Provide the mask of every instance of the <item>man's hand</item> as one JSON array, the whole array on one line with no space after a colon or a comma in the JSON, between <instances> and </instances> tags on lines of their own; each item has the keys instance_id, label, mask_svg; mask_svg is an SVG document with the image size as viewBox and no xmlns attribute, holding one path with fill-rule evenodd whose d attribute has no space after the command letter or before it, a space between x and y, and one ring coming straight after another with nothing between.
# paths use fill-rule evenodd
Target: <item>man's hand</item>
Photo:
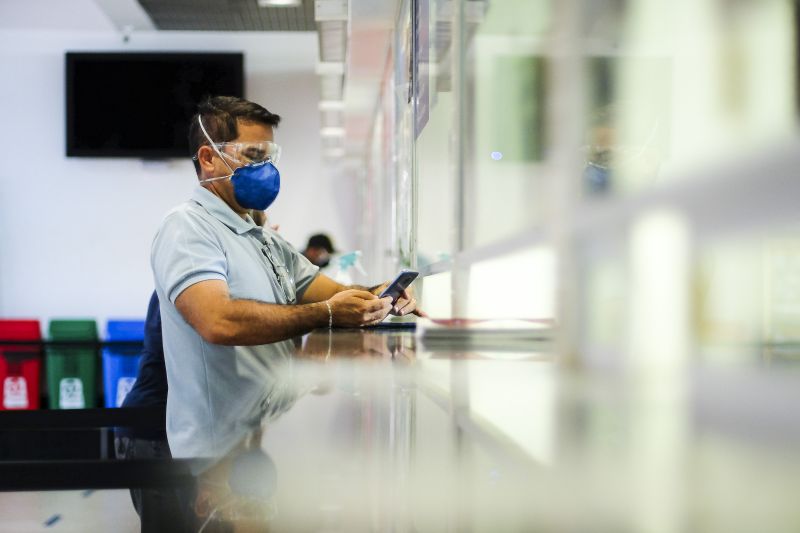
<instances>
[{"instance_id":1,"label":"man's hand","mask_svg":"<svg viewBox=\"0 0 800 533\"><path fill-rule=\"evenodd\" d=\"M376 324L382 321L389 313L391 309L391 297L379 299L376 295L366 291L355 289L350 289L339 292L327 300L331 307L334 325L355 327Z\"/></svg>"},{"instance_id":2,"label":"man's hand","mask_svg":"<svg viewBox=\"0 0 800 533\"><path fill-rule=\"evenodd\" d=\"M346 293L358 293L362 295L362 299L367 298L371 300L377 299L379 294L388 286L390 282L386 282L378 286L367 289L363 287L356 287L349 289L332 280L323 274L319 274L308 287L303 294L301 303L321 302L327 300L331 302L338 295ZM413 313L421 317L428 317L423 311L417 308L417 303L413 296L413 289L406 289L401 294L394 306L389 305L389 310L393 315L401 316ZM334 309L334 321L338 326L337 316ZM365 302L355 302L363 304Z\"/></svg>"},{"instance_id":3,"label":"man's hand","mask_svg":"<svg viewBox=\"0 0 800 533\"><path fill-rule=\"evenodd\" d=\"M408 288L401 292L400 296L394 306L392 314L399 316L403 316L407 314L412 313L420 317L427 317L428 315L422 310L417 308L417 301L413 296L413 289Z\"/></svg>"},{"instance_id":4,"label":"man's hand","mask_svg":"<svg viewBox=\"0 0 800 533\"><path fill-rule=\"evenodd\" d=\"M401 292L401 294L395 303L391 308L391 314L397 316L403 316L412 313L421 317L427 317L427 314L420 309L417 308L417 302L413 295L413 289L408 288ZM390 282L388 281L373 289L372 288L372 293L377 296L385 289L389 286Z\"/></svg>"}]
</instances>

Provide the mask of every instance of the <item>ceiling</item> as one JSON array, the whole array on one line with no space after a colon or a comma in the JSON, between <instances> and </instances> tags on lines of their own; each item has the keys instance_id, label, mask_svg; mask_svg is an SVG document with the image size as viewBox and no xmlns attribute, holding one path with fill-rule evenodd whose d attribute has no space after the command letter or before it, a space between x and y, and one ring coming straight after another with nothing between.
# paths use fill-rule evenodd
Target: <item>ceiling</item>
<instances>
[{"instance_id":1,"label":"ceiling","mask_svg":"<svg viewBox=\"0 0 800 533\"><path fill-rule=\"evenodd\" d=\"M112 21L98 4L92 0L71 0L67 2L60 0L0 0L0 31L25 31L29 30L38 31L113 31L115 27Z\"/></svg>"},{"instance_id":2,"label":"ceiling","mask_svg":"<svg viewBox=\"0 0 800 533\"><path fill-rule=\"evenodd\" d=\"M344 65L346 60L348 0L303 0L299 7L260 7L258 0L137 0L156 30L203 31L317 31L319 36L319 63L317 71L320 77L321 116L323 155L327 157L340 157L343 153L343 115L342 106L344 79Z\"/></svg>"},{"instance_id":3,"label":"ceiling","mask_svg":"<svg viewBox=\"0 0 800 533\"><path fill-rule=\"evenodd\" d=\"M314 14L314 0L302 0L302 5L297 7L260 7L256 0L138 0L156 27L160 30L207 31L317 31Z\"/></svg>"},{"instance_id":4,"label":"ceiling","mask_svg":"<svg viewBox=\"0 0 800 533\"><path fill-rule=\"evenodd\" d=\"M258 0L68 0L0 0L0 30L9 29L100 31L117 31L124 35L149 34L160 31L287 32L316 32L319 37L318 71L320 87L321 134L325 157L338 158L345 154L345 138L349 139L347 152L358 145L363 151L373 117L386 61L389 40L399 0L303 0L299 7L260 7Z\"/></svg>"}]
</instances>

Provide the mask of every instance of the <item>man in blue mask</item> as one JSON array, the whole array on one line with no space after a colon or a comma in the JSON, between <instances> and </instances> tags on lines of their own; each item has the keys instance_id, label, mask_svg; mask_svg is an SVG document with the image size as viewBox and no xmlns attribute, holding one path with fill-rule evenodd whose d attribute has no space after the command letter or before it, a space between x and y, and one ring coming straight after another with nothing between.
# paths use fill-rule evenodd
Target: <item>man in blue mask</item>
<instances>
[{"instance_id":1,"label":"man in blue mask","mask_svg":"<svg viewBox=\"0 0 800 533\"><path fill-rule=\"evenodd\" d=\"M280 150L274 141L274 130L281 118L257 104L235 97L214 97L201 104L190 124L190 141L199 182L190 199L174 209L164 218L152 245L151 261L161 312L164 350L168 382L167 435L173 457L217 457L226 451L226 435L233 431L217 420L220 413L241 412L245 399L238 393L243 373L291 356L294 345L288 340L320 327L375 325L391 314L420 313L412 296L405 291L393 306L390 298L377 298L386 282L371 288L343 286L328 278L273 230L255 224L249 212L268 208L280 191L280 175L277 167Z\"/></svg>"}]
</instances>

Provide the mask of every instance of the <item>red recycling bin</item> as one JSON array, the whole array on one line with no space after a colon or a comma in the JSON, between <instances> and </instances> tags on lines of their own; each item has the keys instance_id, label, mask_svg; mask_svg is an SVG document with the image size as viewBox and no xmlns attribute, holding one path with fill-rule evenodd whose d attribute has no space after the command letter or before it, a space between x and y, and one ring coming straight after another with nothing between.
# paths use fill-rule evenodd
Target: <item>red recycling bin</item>
<instances>
[{"instance_id":1,"label":"red recycling bin","mask_svg":"<svg viewBox=\"0 0 800 533\"><path fill-rule=\"evenodd\" d=\"M38 409L40 395L39 390L42 359L41 354L41 347L37 345L25 345L3 344L3 341L41 341L41 332L39 320L20 320L0 319L0 410L29 410Z\"/></svg>"}]
</instances>

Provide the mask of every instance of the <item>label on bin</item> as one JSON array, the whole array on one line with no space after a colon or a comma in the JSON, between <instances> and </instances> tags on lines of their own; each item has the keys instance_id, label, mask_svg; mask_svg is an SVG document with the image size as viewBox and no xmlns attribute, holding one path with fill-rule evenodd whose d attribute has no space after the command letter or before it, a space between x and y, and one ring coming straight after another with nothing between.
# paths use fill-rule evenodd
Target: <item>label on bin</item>
<instances>
[{"instance_id":1,"label":"label on bin","mask_svg":"<svg viewBox=\"0 0 800 533\"><path fill-rule=\"evenodd\" d=\"M3 405L5 409L27 409L29 406L28 398L27 383L24 377L16 376L9 376L4 379L3 388Z\"/></svg>"},{"instance_id":2,"label":"label on bin","mask_svg":"<svg viewBox=\"0 0 800 533\"><path fill-rule=\"evenodd\" d=\"M121 407L123 402L125 398L132 388L136 380L136 377L121 377L117 382L116 406Z\"/></svg>"},{"instance_id":3,"label":"label on bin","mask_svg":"<svg viewBox=\"0 0 800 533\"><path fill-rule=\"evenodd\" d=\"M85 407L84 395L82 381L78 378L63 378L60 380L59 393L59 408L64 409L81 409Z\"/></svg>"}]
</instances>

